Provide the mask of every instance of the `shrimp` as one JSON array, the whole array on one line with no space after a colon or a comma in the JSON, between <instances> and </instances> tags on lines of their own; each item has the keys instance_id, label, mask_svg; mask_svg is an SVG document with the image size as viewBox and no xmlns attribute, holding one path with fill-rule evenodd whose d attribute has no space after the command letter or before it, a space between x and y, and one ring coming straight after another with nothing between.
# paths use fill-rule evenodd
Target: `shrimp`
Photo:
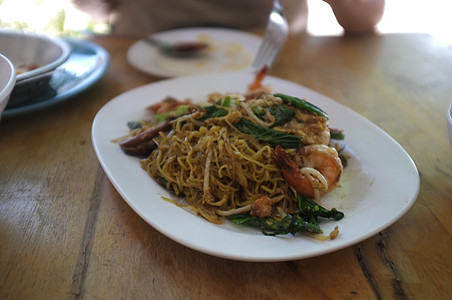
<instances>
[{"instance_id":1,"label":"shrimp","mask_svg":"<svg viewBox=\"0 0 452 300\"><path fill-rule=\"evenodd\" d=\"M298 194L316 199L316 190L322 193L326 193L332 190L338 185L343 169L342 164L337 152L334 148L323 145L316 144L302 147L292 160L286 152L280 146L276 146L274 158L276 162L280 167L284 178L295 190Z\"/></svg>"},{"instance_id":2,"label":"shrimp","mask_svg":"<svg viewBox=\"0 0 452 300\"><path fill-rule=\"evenodd\" d=\"M264 85L263 87L262 82L267 75L269 71L268 67L266 64L262 69L257 72L253 81L248 87L248 91L251 92L255 91L262 90L264 89Z\"/></svg>"},{"instance_id":3,"label":"shrimp","mask_svg":"<svg viewBox=\"0 0 452 300\"><path fill-rule=\"evenodd\" d=\"M251 209L250 214L251 216L259 218L263 218L270 217L272 214L272 204L271 199L266 196L262 196L251 205Z\"/></svg>"}]
</instances>

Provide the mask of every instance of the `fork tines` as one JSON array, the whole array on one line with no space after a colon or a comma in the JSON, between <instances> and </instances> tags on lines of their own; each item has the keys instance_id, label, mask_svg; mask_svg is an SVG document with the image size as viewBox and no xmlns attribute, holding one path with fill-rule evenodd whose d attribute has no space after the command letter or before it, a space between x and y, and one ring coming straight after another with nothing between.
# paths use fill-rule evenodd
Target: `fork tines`
<instances>
[{"instance_id":1,"label":"fork tines","mask_svg":"<svg viewBox=\"0 0 452 300\"><path fill-rule=\"evenodd\" d=\"M283 9L282 5L279 0L274 0L273 8L269 16L266 30L263 41L255 58L253 62L253 66L255 70L259 70L266 66L269 68L271 68L280 51L284 45L288 35L289 30L287 21L283 15Z\"/></svg>"}]
</instances>

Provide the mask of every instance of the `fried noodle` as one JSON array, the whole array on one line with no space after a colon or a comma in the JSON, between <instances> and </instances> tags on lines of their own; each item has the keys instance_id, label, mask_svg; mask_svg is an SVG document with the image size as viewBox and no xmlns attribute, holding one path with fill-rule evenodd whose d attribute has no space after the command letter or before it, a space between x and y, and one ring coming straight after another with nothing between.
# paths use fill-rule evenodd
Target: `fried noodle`
<instances>
[{"instance_id":1,"label":"fried noodle","mask_svg":"<svg viewBox=\"0 0 452 300\"><path fill-rule=\"evenodd\" d=\"M215 223L222 223L226 215L246 212L250 210L250 206L261 196L267 196L278 209L287 213L295 212L297 206L296 197L291 188L282 176L281 171L272 158L273 151L269 145L264 145L249 135L241 133L230 124L226 126L210 125L197 126L195 120L186 120L179 123L169 132L160 132L158 147L150 156L140 162L142 166L157 182L163 182L167 189L180 196L184 196L190 207L209 221Z\"/></svg>"}]
</instances>

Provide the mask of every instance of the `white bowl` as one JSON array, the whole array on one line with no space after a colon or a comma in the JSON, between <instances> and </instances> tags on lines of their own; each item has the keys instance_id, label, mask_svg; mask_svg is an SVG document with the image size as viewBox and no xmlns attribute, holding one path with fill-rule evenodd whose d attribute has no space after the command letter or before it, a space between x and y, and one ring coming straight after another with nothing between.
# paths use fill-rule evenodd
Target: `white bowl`
<instances>
[{"instance_id":1,"label":"white bowl","mask_svg":"<svg viewBox=\"0 0 452 300\"><path fill-rule=\"evenodd\" d=\"M0 54L0 117L7 104L16 81L16 72L14 66L10 60L4 56Z\"/></svg>"},{"instance_id":2,"label":"white bowl","mask_svg":"<svg viewBox=\"0 0 452 300\"><path fill-rule=\"evenodd\" d=\"M452 147L452 103L448 106L446 117L447 119L448 127L449 139Z\"/></svg>"},{"instance_id":3,"label":"white bowl","mask_svg":"<svg viewBox=\"0 0 452 300\"><path fill-rule=\"evenodd\" d=\"M7 57L14 64L17 74L16 79L18 82L24 79L51 71L66 61L70 54L71 50L67 42L59 38L32 33L25 33L20 31L0 30L0 53Z\"/></svg>"}]
</instances>

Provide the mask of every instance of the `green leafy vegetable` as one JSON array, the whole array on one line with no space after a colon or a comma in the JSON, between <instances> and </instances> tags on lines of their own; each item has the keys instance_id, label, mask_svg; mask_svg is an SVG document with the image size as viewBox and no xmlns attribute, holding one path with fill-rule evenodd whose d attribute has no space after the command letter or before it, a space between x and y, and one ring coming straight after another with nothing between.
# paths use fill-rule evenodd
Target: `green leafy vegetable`
<instances>
[{"instance_id":1,"label":"green leafy vegetable","mask_svg":"<svg viewBox=\"0 0 452 300\"><path fill-rule=\"evenodd\" d=\"M254 105L256 106L252 106L251 109L255 115L259 116L263 116L265 115L265 111L263 107L259 105Z\"/></svg>"},{"instance_id":2,"label":"green leafy vegetable","mask_svg":"<svg viewBox=\"0 0 452 300\"><path fill-rule=\"evenodd\" d=\"M276 127L277 126L282 125L290 121L295 115L295 111L283 105L275 105L268 108L269 112L275 117L275 121L272 125L272 127Z\"/></svg>"},{"instance_id":3,"label":"green leafy vegetable","mask_svg":"<svg viewBox=\"0 0 452 300\"><path fill-rule=\"evenodd\" d=\"M288 134L269 128L263 127L243 118L235 125L237 129L246 134L252 135L254 137L258 140L264 142L274 145L279 145L284 148L300 148L302 143L302 139L303 138Z\"/></svg>"},{"instance_id":4,"label":"green leafy vegetable","mask_svg":"<svg viewBox=\"0 0 452 300\"><path fill-rule=\"evenodd\" d=\"M345 138L345 136L342 130L330 128L330 137L331 139L340 140L344 140Z\"/></svg>"},{"instance_id":5,"label":"green leafy vegetable","mask_svg":"<svg viewBox=\"0 0 452 300\"><path fill-rule=\"evenodd\" d=\"M294 106L301 109L309 111L315 113L320 116L322 116L328 119L328 114L324 111L318 107L311 103L305 100L295 97L279 93L277 93L273 96L281 98L285 104L293 105Z\"/></svg>"},{"instance_id":6,"label":"green leafy vegetable","mask_svg":"<svg viewBox=\"0 0 452 300\"><path fill-rule=\"evenodd\" d=\"M219 105L223 106L224 107L230 107L231 97L227 96L223 99L224 98L219 98L221 99L217 100L216 104Z\"/></svg>"},{"instance_id":7,"label":"green leafy vegetable","mask_svg":"<svg viewBox=\"0 0 452 300\"><path fill-rule=\"evenodd\" d=\"M222 117L228 114L228 110L225 109L214 105L205 107L204 108L206 112L205 115L201 118L198 120L202 122L208 119L213 118Z\"/></svg>"},{"instance_id":8,"label":"green leafy vegetable","mask_svg":"<svg viewBox=\"0 0 452 300\"><path fill-rule=\"evenodd\" d=\"M188 105L178 105L177 107L172 110L162 113L154 115L154 120L159 123L160 122L162 122L168 119L168 117L173 117L175 118L188 114Z\"/></svg>"},{"instance_id":9,"label":"green leafy vegetable","mask_svg":"<svg viewBox=\"0 0 452 300\"><path fill-rule=\"evenodd\" d=\"M222 107L229 107L230 105L231 98L226 96L223 100L223 98L219 99L216 103L216 105L212 105L204 107L205 111L206 111L205 115L201 118L198 120L202 122L208 119L222 117L228 114L228 110Z\"/></svg>"},{"instance_id":10,"label":"green leafy vegetable","mask_svg":"<svg viewBox=\"0 0 452 300\"><path fill-rule=\"evenodd\" d=\"M288 134L272 129L263 127L252 122L242 118L239 122L235 125L237 129L244 133L251 135L260 141L268 143L274 145L279 145L285 148L300 148L302 143L302 139L303 138ZM210 118L222 117L228 114L228 110L222 107L228 107L230 104L230 98L226 97L223 102L223 99L218 100L216 104L211 106L203 107L206 111L205 115L198 120L202 122ZM286 117L291 113L285 112L284 113ZM282 108L279 113L282 119Z\"/></svg>"},{"instance_id":11,"label":"green leafy vegetable","mask_svg":"<svg viewBox=\"0 0 452 300\"><path fill-rule=\"evenodd\" d=\"M344 213L340 212L335 207L329 210L321 206L311 199L300 195L298 195L298 204L301 214L307 216L321 217L330 219L339 220L344 217Z\"/></svg>"},{"instance_id":12,"label":"green leafy vegetable","mask_svg":"<svg viewBox=\"0 0 452 300\"><path fill-rule=\"evenodd\" d=\"M275 120L271 127L275 127L286 123L292 119L295 115L295 111L292 109L284 105L276 105L272 106L267 108L267 109L269 113L275 117ZM260 105L256 105L251 107L251 109L255 115L259 117L263 121L266 114L266 113L265 109L261 106Z\"/></svg>"},{"instance_id":13,"label":"green leafy vegetable","mask_svg":"<svg viewBox=\"0 0 452 300\"><path fill-rule=\"evenodd\" d=\"M302 143L302 138L258 125L243 118L234 126L243 133L251 135L260 141L268 143L272 145L279 145L285 148L300 148ZM215 105L211 105L204 108L206 112L204 116L198 120L202 122L210 118L222 117L228 114L228 110L223 107L229 107L231 98L226 96L225 99L218 100ZM288 108L275 108L274 112L278 115L278 122L285 122L294 112Z\"/></svg>"},{"instance_id":14,"label":"green leafy vegetable","mask_svg":"<svg viewBox=\"0 0 452 300\"><path fill-rule=\"evenodd\" d=\"M130 121L126 123L128 124L127 125L129 129L134 130L132 129L137 129L142 128L142 126L141 122L137 121Z\"/></svg>"},{"instance_id":15,"label":"green leafy vegetable","mask_svg":"<svg viewBox=\"0 0 452 300\"><path fill-rule=\"evenodd\" d=\"M338 211L334 208L329 210L315 203L312 199L298 195L299 212L285 216L282 220L279 221L272 218L254 218L246 214L240 214L228 216L227 219L238 225L245 225L259 228L264 235L271 235L271 236L288 234L290 233L294 235L298 232L304 232L317 234L322 233L318 220L318 217L339 220L343 218L344 214Z\"/></svg>"},{"instance_id":16,"label":"green leafy vegetable","mask_svg":"<svg viewBox=\"0 0 452 300\"><path fill-rule=\"evenodd\" d=\"M264 235L269 235L271 236L288 234L289 233L294 234L298 232L323 233L318 225L319 224L311 223L306 221L300 216L298 214L288 215L280 221L271 218L261 219L251 217L247 215L238 214L238 215L229 216L226 218L234 223L240 225L245 225L259 228Z\"/></svg>"}]
</instances>

